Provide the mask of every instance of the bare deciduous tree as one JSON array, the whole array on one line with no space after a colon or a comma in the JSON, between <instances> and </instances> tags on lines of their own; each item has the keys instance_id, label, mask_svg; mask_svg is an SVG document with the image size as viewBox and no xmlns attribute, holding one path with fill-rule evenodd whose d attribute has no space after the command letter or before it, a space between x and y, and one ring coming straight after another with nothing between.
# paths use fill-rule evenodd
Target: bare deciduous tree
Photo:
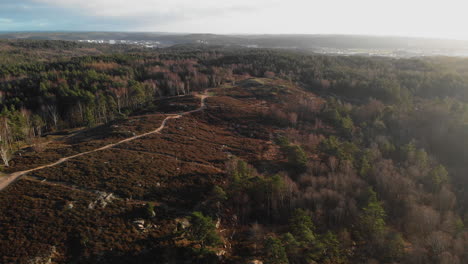
<instances>
[{"instance_id":1,"label":"bare deciduous tree","mask_svg":"<svg viewBox=\"0 0 468 264\"><path fill-rule=\"evenodd\" d=\"M0 116L0 155L2 159L5 166L9 166L9 162L11 158L11 142L12 140L11 135L11 131L9 125L9 121L7 117L6 116L2 116L1 118Z\"/></svg>"},{"instance_id":2,"label":"bare deciduous tree","mask_svg":"<svg viewBox=\"0 0 468 264\"><path fill-rule=\"evenodd\" d=\"M56 105L48 105L47 107L48 113L50 117L51 118L54 125L54 127L56 130L58 126L58 122L59 116L58 111Z\"/></svg>"}]
</instances>

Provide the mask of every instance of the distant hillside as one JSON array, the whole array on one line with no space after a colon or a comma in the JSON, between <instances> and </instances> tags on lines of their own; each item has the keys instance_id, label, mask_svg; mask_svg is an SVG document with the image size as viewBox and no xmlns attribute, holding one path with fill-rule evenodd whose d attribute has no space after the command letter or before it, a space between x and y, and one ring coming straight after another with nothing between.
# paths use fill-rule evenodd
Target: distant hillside
<instances>
[{"instance_id":1,"label":"distant hillside","mask_svg":"<svg viewBox=\"0 0 468 264\"><path fill-rule=\"evenodd\" d=\"M157 42L162 46L198 43L214 45L236 45L263 48L274 48L306 50L321 53L336 53L370 55L403 56L447 55L456 56L468 56L468 41L455 40L399 37L387 37L352 35L226 35L204 34L190 34L135 32L5 32L0 32L0 38L7 39L28 39L77 41L82 40L97 40L108 41L113 40L136 41L150 41Z\"/></svg>"}]
</instances>

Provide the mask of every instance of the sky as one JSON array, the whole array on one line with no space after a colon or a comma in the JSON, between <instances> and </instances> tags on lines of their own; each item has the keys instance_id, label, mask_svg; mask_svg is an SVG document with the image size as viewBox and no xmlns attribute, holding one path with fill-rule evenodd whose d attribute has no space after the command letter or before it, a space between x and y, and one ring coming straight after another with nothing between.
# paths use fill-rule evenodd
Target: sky
<instances>
[{"instance_id":1,"label":"sky","mask_svg":"<svg viewBox=\"0 0 468 264\"><path fill-rule=\"evenodd\" d=\"M258 0L107 0L0 0L0 31L127 31L238 34L351 34L463 39L468 41L468 15L465 15L468 4L463 0L446 0L442 1L428 0Z\"/></svg>"}]
</instances>

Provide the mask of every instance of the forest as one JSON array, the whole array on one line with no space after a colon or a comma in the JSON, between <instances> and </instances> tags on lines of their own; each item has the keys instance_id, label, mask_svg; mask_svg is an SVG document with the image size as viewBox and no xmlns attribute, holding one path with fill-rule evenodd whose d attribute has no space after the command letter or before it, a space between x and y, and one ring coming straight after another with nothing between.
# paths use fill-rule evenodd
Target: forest
<instances>
[{"instance_id":1,"label":"forest","mask_svg":"<svg viewBox=\"0 0 468 264\"><path fill-rule=\"evenodd\" d=\"M10 165L19 150L44 136L75 128L92 128L125 120L143 111L157 107L157 100L180 97L227 85L240 88L234 91L212 90L217 97L223 94L241 100L244 91L248 91L251 98L268 104L249 125L259 136L249 130L248 137L272 140L282 161L276 162L233 156L223 164L223 181L210 184L199 205L188 209L191 228L171 234L171 245L192 248L183 254L194 263L247 263L259 260L269 264L342 263L468 263L468 162L468 97L468 59L448 57L432 57L401 59L373 57L319 55L300 52L215 46L182 45L154 50L128 46L103 46L61 41L0 41L0 150L5 172L11 172ZM228 257L220 261L214 249L228 239L237 240ZM216 229L216 218L225 222L232 234L230 238ZM224 110L222 122L236 122L236 118L229 115L245 109ZM149 204L144 209L149 219L155 209ZM182 238L194 243L177 244ZM80 236L78 248L87 242ZM310 99L309 95L315 95L320 101ZM267 151L256 154L267 156Z\"/></svg>"}]
</instances>

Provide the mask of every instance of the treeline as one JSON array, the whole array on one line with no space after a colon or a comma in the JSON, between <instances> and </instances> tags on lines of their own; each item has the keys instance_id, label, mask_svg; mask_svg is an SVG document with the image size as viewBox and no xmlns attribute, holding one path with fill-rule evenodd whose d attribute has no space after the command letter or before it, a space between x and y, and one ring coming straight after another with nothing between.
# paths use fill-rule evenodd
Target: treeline
<instances>
[{"instance_id":1,"label":"treeline","mask_svg":"<svg viewBox=\"0 0 468 264\"><path fill-rule=\"evenodd\" d=\"M245 51L238 51L234 54L229 54L211 62L216 66L235 65L235 73L248 73L254 76L263 76L265 72L271 71L284 78L294 80L302 83L312 90L343 97L349 100L358 100L363 103L368 98L378 99L386 103L396 103L407 102L417 97L432 99L436 98L453 97L464 101L468 100L467 90L468 86L468 72L466 68L467 59L457 58L436 58L396 59L373 57L312 55L288 52L279 52L275 50L247 50Z\"/></svg>"},{"instance_id":2,"label":"treeline","mask_svg":"<svg viewBox=\"0 0 468 264\"><path fill-rule=\"evenodd\" d=\"M36 135L55 130L83 126L93 126L100 123L104 123L127 115L135 110L153 103L156 98L164 96L178 96L216 86L223 82L232 80L232 69L201 65L195 54L188 54L182 57L169 54L129 54L127 55L92 56L72 58L68 60L45 63L2 65L0 72L0 103L5 113L9 112L26 120L36 120L33 122L13 122L9 114L2 114L2 118L6 120L3 125L8 125L4 130L24 131L34 129ZM23 133L15 134L11 138L22 140L27 136ZM4 147L11 146L6 140L1 140Z\"/></svg>"},{"instance_id":3,"label":"treeline","mask_svg":"<svg viewBox=\"0 0 468 264\"><path fill-rule=\"evenodd\" d=\"M45 65L41 64L10 68L2 73L0 81L1 101L4 106L19 109L25 108L39 114L44 120L48 128L69 127L94 124L115 118L116 114L128 113L159 96L167 96L182 95L209 87L217 86L222 82L232 78L232 72L228 69L201 66L196 58L179 60L162 59L158 56L124 55L107 57L83 57L67 62L56 63Z\"/></svg>"}]
</instances>

